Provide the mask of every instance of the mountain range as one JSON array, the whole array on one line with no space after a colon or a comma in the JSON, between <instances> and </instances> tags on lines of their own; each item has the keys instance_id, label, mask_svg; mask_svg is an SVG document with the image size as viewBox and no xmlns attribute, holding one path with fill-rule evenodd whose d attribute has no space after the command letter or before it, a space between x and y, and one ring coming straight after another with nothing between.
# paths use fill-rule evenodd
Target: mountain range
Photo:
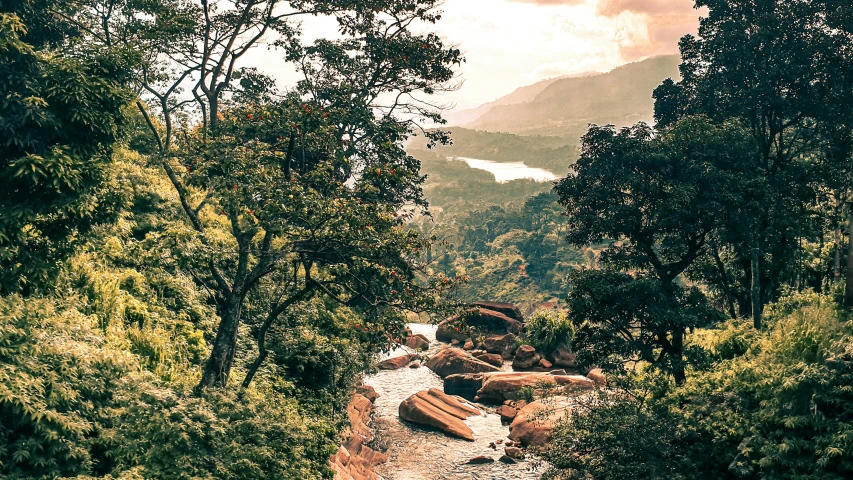
<instances>
[{"instance_id":1,"label":"mountain range","mask_svg":"<svg viewBox=\"0 0 853 480\"><path fill-rule=\"evenodd\" d=\"M522 135L544 135L577 138L583 135L589 123L627 125L642 121L653 124L653 90L666 78L678 78L679 55L653 57L639 62L625 65L606 73L582 76L562 77L545 80L517 89L510 94L473 109L447 114L450 125L493 132L504 132Z\"/></svg>"}]
</instances>

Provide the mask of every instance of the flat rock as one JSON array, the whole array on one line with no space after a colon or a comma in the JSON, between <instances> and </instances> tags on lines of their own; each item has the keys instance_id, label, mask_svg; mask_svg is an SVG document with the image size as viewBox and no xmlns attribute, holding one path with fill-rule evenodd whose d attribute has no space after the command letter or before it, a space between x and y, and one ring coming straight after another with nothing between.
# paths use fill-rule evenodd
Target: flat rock
<instances>
[{"instance_id":1,"label":"flat rock","mask_svg":"<svg viewBox=\"0 0 853 480\"><path fill-rule=\"evenodd\" d=\"M467 352L461 349L452 347L445 347L430 358L425 365L442 378L452 375L457 374L493 372L500 371L500 369L472 356Z\"/></svg>"},{"instance_id":2,"label":"flat rock","mask_svg":"<svg viewBox=\"0 0 853 480\"><path fill-rule=\"evenodd\" d=\"M524 322L524 319L519 308L516 305L508 303L485 301L478 301L471 304L472 307L478 307L498 312L518 321Z\"/></svg>"},{"instance_id":3,"label":"flat rock","mask_svg":"<svg viewBox=\"0 0 853 480\"><path fill-rule=\"evenodd\" d=\"M468 404L460 401L456 398L446 394L438 389L434 388L415 393L399 405L399 415L401 419L411 422L436 428L450 435L470 441L474 440L473 431L462 421L468 417L481 414L479 410Z\"/></svg>"},{"instance_id":4,"label":"flat rock","mask_svg":"<svg viewBox=\"0 0 853 480\"><path fill-rule=\"evenodd\" d=\"M386 360L382 361L377 364L378 368L382 370L394 370L402 368L409 364L409 363L420 356L413 354L406 355L390 358Z\"/></svg>"},{"instance_id":5,"label":"flat rock","mask_svg":"<svg viewBox=\"0 0 853 480\"><path fill-rule=\"evenodd\" d=\"M478 456L469 460L466 464L476 465L489 464L496 462L493 458L485 456Z\"/></svg>"},{"instance_id":6,"label":"flat rock","mask_svg":"<svg viewBox=\"0 0 853 480\"><path fill-rule=\"evenodd\" d=\"M518 400L520 397L520 390L525 387L535 387L541 383L557 384L555 377L543 372L499 372L495 373L484 374L483 379L483 383L475 398L476 401L490 403L502 403L506 400Z\"/></svg>"}]
</instances>

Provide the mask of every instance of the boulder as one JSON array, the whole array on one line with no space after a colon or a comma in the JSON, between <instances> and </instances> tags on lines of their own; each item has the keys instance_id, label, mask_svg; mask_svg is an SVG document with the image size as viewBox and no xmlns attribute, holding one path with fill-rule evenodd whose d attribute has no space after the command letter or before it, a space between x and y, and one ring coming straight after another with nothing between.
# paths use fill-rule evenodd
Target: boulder
<instances>
[{"instance_id":1,"label":"boulder","mask_svg":"<svg viewBox=\"0 0 853 480\"><path fill-rule=\"evenodd\" d=\"M524 320L520 310L517 306L507 303L483 301L479 301L471 304L472 307L478 307L498 312L518 321L524 322Z\"/></svg>"},{"instance_id":2,"label":"boulder","mask_svg":"<svg viewBox=\"0 0 853 480\"><path fill-rule=\"evenodd\" d=\"M418 350L427 350L430 345L430 341L425 335L421 334L416 334L414 335L410 335L406 340L406 346L413 349Z\"/></svg>"},{"instance_id":3,"label":"boulder","mask_svg":"<svg viewBox=\"0 0 853 480\"><path fill-rule=\"evenodd\" d=\"M362 385L355 388L356 393L361 395L368 399L371 403L375 401L380 395L375 391L374 387L367 385Z\"/></svg>"},{"instance_id":4,"label":"boulder","mask_svg":"<svg viewBox=\"0 0 853 480\"><path fill-rule=\"evenodd\" d=\"M566 347L560 347L549 356L549 360L556 366L572 369L576 368L577 364L577 355L570 352Z\"/></svg>"},{"instance_id":5,"label":"boulder","mask_svg":"<svg viewBox=\"0 0 853 480\"><path fill-rule=\"evenodd\" d=\"M498 408L498 414L500 415L502 422L511 422L516 416L519 410L514 406L514 402L510 401L505 401L503 405Z\"/></svg>"},{"instance_id":6,"label":"boulder","mask_svg":"<svg viewBox=\"0 0 853 480\"><path fill-rule=\"evenodd\" d=\"M524 327L521 322L496 311L480 308L472 308L462 314L450 318L439 323L436 333L436 337L439 341L450 342L454 340L463 341L470 337L469 328L484 334L501 335L508 333L519 334Z\"/></svg>"},{"instance_id":7,"label":"boulder","mask_svg":"<svg viewBox=\"0 0 853 480\"><path fill-rule=\"evenodd\" d=\"M478 359L491 365L498 367L503 367L504 360L502 356L497 354L489 353L481 353L479 354L474 354L473 356Z\"/></svg>"},{"instance_id":8,"label":"boulder","mask_svg":"<svg viewBox=\"0 0 853 480\"><path fill-rule=\"evenodd\" d=\"M420 368L422 366L420 362L420 361L415 360L417 361L414 361L408 365L409 368L414 369Z\"/></svg>"},{"instance_id":9,"label":"boulder","mask_svg":"<svg viewBox=\"0 0 853 480\"><path fill-rule=\"evenodd\" d=\"M535 387L541 383L545 383L556 384L555 377L543 372L499 372L495 373L484 374L482 387L478 391L475 400L479 402L494 403L502 403L506 400L517 400L521 397L520 392L523 387Z\"/></svg>"},{"instance_id":10,"label":"boulder","mask_svg":"<svg viewBox=\"0 0 853 480\"><path fill-rule=\"evenodd\" d=\"M531 403L520 410L509 428L510 430L509 439L520 443L526 447L543 447L551 440L554 428L558 421L566 414L568 405L559 403L546 405L537 401Z\"/></svg>"},{"instance_id":11,"label":"boulder","mask_svg":"<svg viewBox=\"0 0 853 480\"><path fill-rule=\"evenodd\" d=\"M493 458L485 456L478 456L469 460L466 464L476 465L489 464L496 462Z\"/></svg>"},{"instance_id":12,"label":"boulder","mask_svg":"<svg viewBox=\"0 0 853 480\"><path fill-rule=\"evenodd\" d=\"M505 449L505 455L511 458L516 459L524 459L524 454L520 448L507 446Z\"/></svg>"},{"instance_id":13,"label":"boulder","mask_svg":"<svg viewBox=\"0 0 853 480\"><path fill-rule=\"evenodd\" d=\"M444 392L449 395L457 395L469 401L473 401L478 391L482 386L483 382L483 374L457 374L444 377Z\"/></svg>"},{"instance_id":14,"label":"boulder","mask_svg":"<svg viewBox=\"0 0 853 480\"><path fill-rule=\"evenodd\" d=\"M470 441L474 441L473 431L462 421L468 417L481 414L479 410L437 389L433 388L416 393L401 403L399 407L399 415L401 419L411 422L436 428L450 435Z\"/></svg>"},{"instance_id":15,"label":"boulder","mask_svg":"<svg viewBox=\"0 0 853 480\"><path fill-rule=\"evenodd\" d=\"M463 349L467 351L470 351L475 349L475 345L472 339L469 338L464 342Z\"/></svg>"},{"instance_id":16,"label":"boulder","mask_svg":"<svg viewBox=\"0 0 853 480\"><path fill-rule=\"evenodd\" d=\"M382 370L394 370L399 369L409 364L414 359L418 358L418 355L414 354L405 355L391 358L385 360L378 363L378 368Z\"/></svg>"},{"instance_id":17,"label":"boulder","mask_svg":"<svg viewBox=\"0 0 853 480\"><path fill-rule=\"evenodd\" d=\"M514 464L518 463L516 460L506 455L504 455L499 458L499 461L505 464Z\"/></svg>"},{"instance_id":18,"label":"boulder","mask_svg":"<svg viewBox=\"0 0 853 480\"><path fill-rule=\"evenodd\" d=\"M603 371L599 368L595 368L588 373L586 377L591 380L598 385L606 385L606 377Z\"/></svg>"},{"instance_id":19,"label":"boulder","mask_svg":"<svg viewBox=\"0 0 853 480\"><path fill-rule=\"evenodd\" d=\"M529 345L522 345L517 349L512 363L513 369L518 370L530 369L539 364L541 357L536 351L535 348Z\"/></svg>"},{"instance_id":20,"label":"boulder","mask_svg":"<svg viewBox=\"0 0 853 480\"><path fill-rule=\"evenodd\" d=\"M508 359L512 358L518 346L516 335L511 333L503 335L494 335L486 337L483 343L483 347L487 352L501 355L504 359Z\"/></svg>"},{"instance_id":21,"label":"boulder","mask_svg":"<svg viewBox=\"0 0 853 480\"><path fill-rule=\"evenodd\" d=\"M462 349L451 347L445 347L434 355L426 362L426 366L432 370L442 378L456 374L491 372L500 371L499 368L477 359Z\"/></svg>"}]
</instances>

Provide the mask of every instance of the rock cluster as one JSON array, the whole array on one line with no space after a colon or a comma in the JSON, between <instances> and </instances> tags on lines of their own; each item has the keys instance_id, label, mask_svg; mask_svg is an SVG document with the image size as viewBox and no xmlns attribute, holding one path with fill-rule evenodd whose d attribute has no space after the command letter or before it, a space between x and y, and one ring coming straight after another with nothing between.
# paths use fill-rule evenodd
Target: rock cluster
<instances>
[{"instance_id":1,"label":"rock cluster","mask_svg":"<svg viewBox=\"0 0 853 480\"><path fill-rule=\"evenodd\" d=\"M374 468L379 464L387 462L388 458L385 454L375 451L364 444L373 439L373 433L369 427L370 417L374 409L373 401L379 396L371 387L360 387L354 395L347 408L350 425L349 429L345 432L346 441L340 446L337 452L330 457L329 464L334 473L334 480L377 480L381 478L374 472Z\"/></svg>"}]
</instances>

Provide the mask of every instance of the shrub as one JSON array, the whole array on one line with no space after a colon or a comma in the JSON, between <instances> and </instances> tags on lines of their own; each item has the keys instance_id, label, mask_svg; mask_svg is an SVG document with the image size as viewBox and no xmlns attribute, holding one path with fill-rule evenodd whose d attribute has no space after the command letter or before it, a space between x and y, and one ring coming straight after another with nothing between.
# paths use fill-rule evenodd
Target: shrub
<instances>
[{"instance_id":1,"label":"shrub","mask_svg":"<svg viewBox=\"0 0 853 480\"><path fill-rule=\"evenodd\" d=\"M525 342L547 355L552 353L560 347L570 348L575 332L574 325L565 313L554 311L538 310L526 321L525 328Z\"/></svg>"}]
</instances>

